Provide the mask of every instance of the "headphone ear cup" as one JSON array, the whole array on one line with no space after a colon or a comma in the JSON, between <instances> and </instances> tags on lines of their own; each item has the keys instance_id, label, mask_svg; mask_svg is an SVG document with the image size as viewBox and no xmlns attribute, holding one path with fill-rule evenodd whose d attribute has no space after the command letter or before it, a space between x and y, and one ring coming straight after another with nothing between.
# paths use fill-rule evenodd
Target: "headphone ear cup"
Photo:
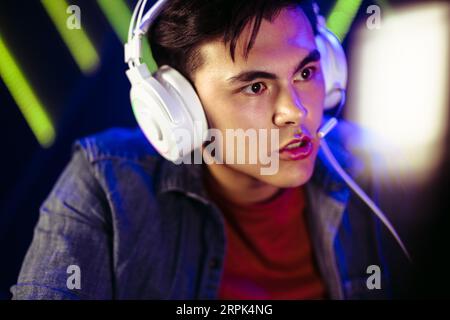
<instances>
[{"instance_id":1,"label":"headphone ear cup","mask_svg":"<svg viewBox=\"0 0 450 320\"><path fill-rule=\"evenodd\" d=\"M160 97L160 96L155 95L154 91L148 88L149 85L142 82L132 85L130 92L130 98L134 115L141 129L146 137L157 151L164 157L169 160L174 159L177 154L176 142L172 135L173 125Z\"/></svg>"},{"instance_id":2,"label":"headphone ear cup","mask_svg":"<svg viewBox=\"0 0 450 320\"><path fill-rule=\"evenodd\" d=\"M160 83L156 78L152 77L145 63L127 70L127 74L132 84L130 95L131 102L134 114L138 123L144 134L150 142L161 155L167 159L174 162L178 161L185 155L187 151L192 151L190 139L186 139L185 135L193 131L192 119L183 106L183 104L173 92L173 90L168 90L168 86L166 82Z\"/></svg>"},{"instance_id":3,"label":"headphone ear cup","mask_svg":"<svg viewBox=\"0 0 450 320\"><path fill-rule=\"evenodd\" d=\"M160 67L155 76L161 84L163 84L173 97L179 101L179 105L182 110L190 120L191 127L187 128L192 137L196 137L193 142L192 150L199 148L206 139L208 126L206 116L200 100L195 90L189 81L179 72L170 66L165 65Z\"/></svg>"},{"instance_id":4,"label":"headphone ear cup","mask_svg":"<svg viewBox=\"0 0 450 320\"><path fill-rule=\"evenodd\" d=\"M345 98L345 94L347 83L347 73L348 75L347 63L344 51L339 41L333 33L324 27L319 27L318 34L316 37L316 44L321 56L321 65L324 77L326 94L324 106L326 110L335 107L343 102Z\"/></svg>"}]
</instances>

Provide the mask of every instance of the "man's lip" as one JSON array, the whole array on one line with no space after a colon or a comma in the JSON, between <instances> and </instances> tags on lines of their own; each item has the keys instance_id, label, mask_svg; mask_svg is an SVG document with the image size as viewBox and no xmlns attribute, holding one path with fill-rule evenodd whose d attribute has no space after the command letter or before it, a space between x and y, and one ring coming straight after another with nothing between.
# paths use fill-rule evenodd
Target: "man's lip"
<instances>
[{"instance_id":1,"label":"man's lip","mask_svg":"<svg viewBox=\"0 0 450 320\"><path fill-rule=\"evenodd\" d=\"M300 142L311 142L312 139L308 136L303 134L298 138L295 138L288 143L283 146L283 147L279 149L280 152L284 150L287 147L292 144Z\"/></svg>"}]
</instances>

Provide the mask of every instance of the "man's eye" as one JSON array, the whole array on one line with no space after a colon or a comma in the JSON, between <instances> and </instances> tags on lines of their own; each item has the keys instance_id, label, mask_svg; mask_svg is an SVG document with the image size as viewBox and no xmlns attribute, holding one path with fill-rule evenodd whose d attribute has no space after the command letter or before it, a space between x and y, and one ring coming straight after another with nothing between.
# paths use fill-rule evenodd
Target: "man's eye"
<instances>
[{"instance_id":1,"label":"man's eye","mask_svg":"<svg viewBox=\"0 0 450 320\"><path fill-rule=\"evenodd\" d=\"M311 66L303 69L300 74L302 82L303 81L307 81L311 79L314 75L317 69L313 66Z\"/></svg>"},{"instance_id":2,"label":"man's eye","mask_svg":"<svg viewBox=\"0 0 450 320\"><path fill-rule=\"evenodd\" d=\"M247 94L253 95L257 95L263 92L266 88L264 84L260 82L256 82L258 83L254 83L244 88L243 89L242 91Z\"/></svg>"}]
</instances>

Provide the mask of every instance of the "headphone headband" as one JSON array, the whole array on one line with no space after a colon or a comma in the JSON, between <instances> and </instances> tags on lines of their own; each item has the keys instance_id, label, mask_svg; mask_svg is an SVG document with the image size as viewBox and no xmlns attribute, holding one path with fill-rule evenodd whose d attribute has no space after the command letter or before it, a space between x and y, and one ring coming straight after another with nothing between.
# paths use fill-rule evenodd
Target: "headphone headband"
<instances>
[{"instance_id":1,"label":"headphone headband","mask_svg":"<svg viewBox=\"0 0 450 320\"><path fill-rule=\"evenodd\" d=\"M141 40L142 36L146 34L150 27L167 4L168 0L158 0L148 11L143 17L142 14L148 0L139 0L139 1L134 10L130 23L128 34L128 39L125 45L125 63L139 65L142 58L142 49Z\"/></svg>"}]
</instances>

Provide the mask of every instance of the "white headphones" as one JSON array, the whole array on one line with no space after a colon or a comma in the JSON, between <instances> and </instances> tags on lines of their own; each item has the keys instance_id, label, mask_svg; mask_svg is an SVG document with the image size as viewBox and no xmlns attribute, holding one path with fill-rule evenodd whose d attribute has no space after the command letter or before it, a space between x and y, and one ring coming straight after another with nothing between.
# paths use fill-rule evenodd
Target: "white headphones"
<instances>
[{"instance_id":1,"label":"white headphones","mask_svg":"<svg viewBox=\"0 0 450 320\"><path fill-rule=\"evenodd\" d=\"M208 126L205 114L199 98L189 81L176 70L166 65L160 67L153 76L146 65L142 60L142 38L165 6L171 0L159 0L144 16L143 13L147 0L139 0L133 13L129 28L128 41L125 45L125 61L130 66L126 73L131 83L130 97L133 111L138 123L144 134L159 153L168 160L175 162L183 156L182 151L193 150L202 146L207 137ZM344 103L347 80L347 66L345 54L337 38L325 26L324 19L318 15L318 33L316 37L316 44L321 56L321 64L324 76L326 93L325 104L325 109L330 109ZM190 133L192 137L198 137L193 142L188 139L175 140L174 130L183 129Z\"/></svg>"},{"instance_id":2,"label":"white headphones","mask_svg":"<svg viewBox=\"0 0 450 320\"><path fill-rule=\"evenodd\" d=\"M128 41L125 45L125 61L130 66L126 73L132 85L130 95L133 111L139 125L147 138L162 156L168 160L175 162L183 157L182 151L191 150L201 147L207 136L208 125L205 114L199 98L188 80L183 77L178 71L168 66L161 66L153 77L145 63L142 63L141 41L151 25L169 0L159 0L143 17L143 10L148 0L139 0L133 13L129 29ZM333 33L326 28L324 18L318 15L318 7L314 6L314 10L317 16L317 29L316 44L321 56L321 63L325 84L326 95L324 103L325 110L339 106L339 110L345 102L345 96L347 81L347 64L345 55L340 43ZM321 139L321 146L327 159L336 171L350 187L371 209L385 225L394 237L407 257L411 261L409 253L392 225L385 215L355 182L343 170L330 151L324 139ZM188 134L197 139L192 142L187 139L176 140L174 132L183 128ZM338 122L333 119L323 126L319 134L321 138Z\"/></svg>"}]
</instances>

